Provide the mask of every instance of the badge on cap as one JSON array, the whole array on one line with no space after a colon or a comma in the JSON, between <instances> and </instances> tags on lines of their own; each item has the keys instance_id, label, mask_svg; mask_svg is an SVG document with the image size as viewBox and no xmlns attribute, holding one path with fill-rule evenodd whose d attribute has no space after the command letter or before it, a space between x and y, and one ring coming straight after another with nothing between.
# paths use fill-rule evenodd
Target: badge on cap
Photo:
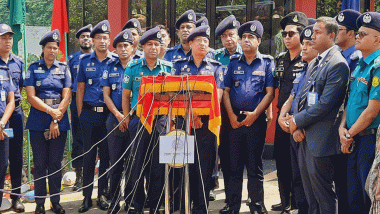
<instances>
[{"instance_id":1,"label":"badge on cap","mask_svg":"<svg viewBox=\"0 0 380 214\"><path fill-rule=\"evenodd\" d=\"M293 19L294 20L292 21L297 23L298 22L298 18L296 14Z\"/></svg>"},{"instance_id":2,"label":"badge on cap","mask_svg":"<svg viewBox=\"0 0 380 214\"><path fill-rule=\"evenodd\" d=\"M193 14L191 13L188 14L188 19L191 20L193 20Z\"/></svg>"},{"instance_id":3,"label":"badge on cap","mask_svg":"<svg viewBox=\"0 0 380 214\"><path fill-rule=\"evenodd\" d=\"M104 31L108 31L106 30L108 29L106 24L103 24L102 26L102 30Z\"/></svg>"},{"instance_id":4,"label":"badge on cap","mask_svg":"<svg viewBox=\"0 0 380 214\"><path fill-rule=\"evenodd\" d=\"M161 36L162 38L161 32L157 32L157 38L160 39L161 39Z\"/></svg>"},{"instance_id":5,"label":"badge on cap","mask_svg":"<svg viewBox=\"0 0 380 214\"><path fill-rule=\"evenodd\" d=\"M128 38L128 33L126 32L123 34L123 37L126 41Z\"/></svg>"},{"instance_id":6,"label":"badge on cap","mask_svg":"<svg viewBox=\"0 0 380 214\"><path fill-rule=\"evenodd\" d=\"M256 25L252 25L251 24L250 29L252 32L256 31L257 28Z\"/></svg>"},{"instance_id":7,"label":"badge on cap","mask_svg":"<svg viewBox=\"0 0 380 214\"><path fill-rule=\"evenodd\" d=\"M237 25L237 21L235 19L232 24L233 24L233 27L236 27Z\"/></svg>"},{"instance_id":8,"label":"badge on cap","mask_svg":"<svg viewBox=\"0 0 380 214\"><path fill-rule=\"evenodd\" d=\"M345 17L344 18L344 13L341 12L338 16L338 20L339 22L343 22Z\"/></svg>"},{"instance_id":9,"label":"badge on cap","mask_svg":"<svg viewBox=\"0 0 380 214\"><path fill-rule=\"evenodd\" d=\"M107 79L108 73L108 71L106 69L103 73L103 79Z\"/></svg>"},{"instance_id":10,"label":"badge on cap","mask_svg":"<svg viewBox=\"0 0 380 214\"><path fill-rule=\"evenodd\" d=\"M207 28L206 33L209 37L210 35L210 28Z\"/></svg>"},{"instance_id":11,"label":"badge on cap","mask_svg":"<svg viewBox=\"0 0 380 214\"><path fill-rule=\"evenodd\" d=\"M366 13L363 17L363 22L366 23L370 23L372 19L371 15L367 13L367 15Z\"/></svg>"},{"instance_id":12,"label":"badge on cap","mask_svg":"<svg viewBox=\"0 0 380 214\"><path fill-rule=\"evenodd\" d=\"M3 23L2 28L3 30L7 30L8 28L8 26L4 24Z\"/></svg>"},{"instance_id":13,"label":"badge on cap","mask_svg":"<svg viewBox=\"0 0 380 214\"><path fill-rule=\"evenodd\" d=\"M137 27L138 26L136 22L133 22L134 27Z\"/></svg>"},{"instance_id":14,"label":"badge on cap","mask_svg":"<svg viewBox=\"0 0 380 214\"><path fill-rule=\"evenodd\" d=\"M312 34L311 30L310 29L306 29L305 31L305 35L306 37L310 37Z\"/></svg>"},{"instance_id":15,"label":"badge on cap","mask_svg":"<svg viewBox=\"0 0 380 214\"><path fill-rule=\"evenodd\" d=\"M58 34L56 33L54 33L52 37L55 41L56 40L58 39Z\"/></svg>"},{"instance_id":16,"label":"badge on cap","mask_svg":"<svg viewBox=\"0 0 380 214\"><path fill-rule=\"evenodd\" d=\"M116 88L116 84L112 84L112 90L115 90Z\"/></svg>"}]
</instances>

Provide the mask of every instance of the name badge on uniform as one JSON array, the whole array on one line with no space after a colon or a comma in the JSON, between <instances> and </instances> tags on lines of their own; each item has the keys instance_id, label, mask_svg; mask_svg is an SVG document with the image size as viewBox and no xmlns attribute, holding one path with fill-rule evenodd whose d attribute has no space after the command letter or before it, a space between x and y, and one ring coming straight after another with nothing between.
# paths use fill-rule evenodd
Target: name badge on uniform
<instances>
[{"instance_id":1,"label":"name badge on uniform","mask_svg":"<svg viewBox=\"0 0 380 214\"><path fill-rule=\"evenodd\" d=\"M244 74L244 70L236 70L235 69L234 74L240 74L238 75L243 74Z\"/></svg>"},{"instance_id":2,"label":"name badge on uniform","mask_svg":"<svg viewBox=\"0 0 380 214\"><path fill-rule=\"evenodd\" d=\"M116 88L116 84L112 84L112 90L115 90Z\"/></svg>"},{"instance_id":3,"label":"name badge on uniform","mask_svg":"<svg viewBox=\"0 0 380 214\"><path fill-rule=\"evenodd\" d=\"M41 86L42 81L41 83L41 81L36 81L36 85L37 87Z\"/></svg>"},{"instance_id":4,"label":"name badge on uniform","mask_svg":"<svg viewBox=\"0 0 380 214\"><path fill-rule=\"evenodd\" d=\"M93 84L93 80L92 79L88 79L88 84L91 85Z\"/></svg>"},{"instance_id":5,"label":"name badge on uniform","mask_svg":"<svg viewBox=\"0 0 380 214\"><path fill-rule=\"evenodd\" d=\"M317 103L318 101L318 94L315 92L308 92L307 98L308 102L308 106L311 106Z\"/></svg>"},{"instance_id":6,"label":"name badge on uniform","mask_svg":"<svg viewBox=\"0 0 380 214\"><path fill-rule=\"evenodd\" d=\"M110 78L115 77L119 77L119 73L110 73L109 76Z\"/></svg>"},{"instance_id":7,"label":"name badge on uniform","mask_svg":"<svg viewBox=\"0 0 380 214\"><path fill-rule=\"evenodd\" d=\"M45 73L45 70L34 70L34 73Z\"/></svg>"},{"instance_id":8,"label":"name badge on uniform","mask_svg":"<svg viewBox=\"0 0 380 214\"><path fill-rule=\"evenodd\" d=\"M1 90L1 101L4 102L6 101L6 91L5 90Z\"/></svg>"},{"instance_id":9,"label":"name badge on uniform","mask_svg":"<svg viewBox=\"0 0 380 214\"><path fill-rule=\"evenodd\" d=\"M86 71L96 71L96 68L94 67L90 67L86 68Z\"/></svg>"},{"instance_id":10,"label":"name badge on uniform","mask_svg":"<svg viewBox=\"0 0 380 214\"><path fill-rule=\"evenodd\" d=\"M235 81L234 83L235 87L239 87L240 83L239 81Z\"/></svg>"},{"instance_id":11,"label":"name badge on uniform","mask_svg":"<svg viewBox=\"0 0 380 214\"><path fill-rule=\"evenodd\" d=\"M254 76L265 76L265 72L263 71L253 71L252 74Z\"/></svg>"},{"instance_id":12,"label":"name badge on uniform","mask_svg":"<svg viewBox=\"0 0 380 214\"><path fill-rule=\"evenodd\" d=\"M13 73L21 73L21 71L19 70L14 70Z\"/></svg>"}]
</instances>

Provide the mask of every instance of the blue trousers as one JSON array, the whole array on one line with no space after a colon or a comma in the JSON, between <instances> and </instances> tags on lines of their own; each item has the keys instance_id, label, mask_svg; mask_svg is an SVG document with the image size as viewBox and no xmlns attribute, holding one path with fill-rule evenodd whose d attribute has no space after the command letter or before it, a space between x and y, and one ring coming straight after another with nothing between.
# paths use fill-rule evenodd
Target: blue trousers
<instances>
[{"instance_id":1,"label":"blue trousers","mask_svg":"<svg viewBox=\"0 0 380 214\"><path fill-rule=\"evenodd\" d=\"M34 169L34 178L37 179L39 178L55 172L61 168L61 164L63 157L64 149L67 135L67 131L61 131L59 137L55 139L46 140L44 136L44 131L38 131L30 130L30 141L32 148L33 153ZM62 171L48 177L49 189L50 195L58 193L61 191L61 187ZM35 196L46 196L47 192L46 187L46 179L42 179L35 182ZM60 202L60 195L49 198L51 202ZM46 200L41 198L36 198L35 200L37 204L43 204Z\"/></svg>"},{"instance_id":2,"label":"blue trousers","mask_svg":"<svg viewBox=\"0 0 380 214\"><path fill-rule=\"evenodd\" d=\"M298 214L307 214L308 212L308 202L307 202L304 190L301 176L299 167L298 156L298 152L300 143L294 141L294 139L292 135L290 135L290 154L292 173L292 181L293 189L295 196L295 200L298 210Z\"/></svg>"},{"instance_id":3,"label":"blue trousers","mask_svg":"<svg viewBox=\"0 0 380 214\"><path fill-rule=\"evenodd\" d=\"M99 172L99 176L104 175L98 181L98 197L107 193L108 187L108 176L104 174L109 166L109 156L107 140L103 140L96 146L91 150L90 150L92 146L105 137L107 133L106 126L107 113L98 113L88 109L83 109L83 110L80 116L80 121L81 129L83 134L82 136L84 144L84 152L90 151L84 156L83 163L83 187L84 187L90 184L94 181L94 172L97 154L99 155L100 161ZM87 197L91 197L93 189L93 184L88 187L83 189L83 196Z\"/></svg>"},{"instance_id":4,"label":"blue trousers","mask_svg":"<svg viewBox=\"0 0 380 214\"><path fill-rule=\"evenodd\" d=\"M127 130L121 135L117 135L118 132L111 133L107 138L108 144L109 154L111 167L113 165L118 161L120 161L110 170L110 194L112 197L112 203L114 204L118 202L118 198L120 195L120 183L123 172L123 169L125 161L124 158L129 156L130 152L127 152L124 157L123 154L130 142L129 135L129 131ZM119 123L114 114L110 113L107 119L106 124L107 132L110 133Z\"/></svg>"},{"instance_id":5,"label":"blue trousers","mask_svg":"<svg viewBox=\"0 0 380 214\"><path fill-rule=\"evenodd\" d=\"M21 186L22 177L23 159L23 148L24 118L24 114L21 106L17 106L9 120L9 127L13 129L14 134L14 138L9 139L9 153L12 154L9 158L9 165L11 178L11 182L12 188L16 188ZM11 192L14 193L20 194L21 190L22 189L18 189ZM19 196L11 195L11 199L17 199Z\"/></svg>"},{"instance_id":6,"label":"blue trousers","mask_svg":"<svg viewBox=\"0 0 380 214\"><path fill-rule=\"evenodd\" d=\"M347 173L347 185L348 199L349 209L350 213L355 214L369 213L371 202L365 190L365 185L367 177L372 165L375 155L376 147L375 149L376 139L376 135L369 135L365 136L354 136L355 146L353 152L348 156Z\"/></svg>"},{"instance_id":7,"label":"blue trousers","mask_svg":"<svg viewBox=\"0 0 380 214\"><path fill-rule=\"evenodd\" d=\"M264 201L264 195L263 182L264 178L263 173L263 168L262 157L264 148L266 133L266 129L265 114L261 114L252 125L248 127L244 126L230 131L230 163L231 175L229 179L229 187L231 191L230 206L232 210L240 211L242 192L243 179L244 165L247 169L248 181L248 192L253 204L254 203Z\"/></svg>"},{"instance_id":8,"label":"blue trousers","mask_svg":"<svg viewBox=\"0 0 380 214\"><path fill-rule=\"evenodd\" d=\"M159 152L158 139L160 135L165 135L166 117L162 116L157 118L154 123L152 132L150 135L142 124L139 117L132 115L129 125L132 147L132 155L127 159L127 163L131 166L130 174L131 176L127 182L127 183L131 182L133 184L133 188L131 194L136 209L141 211L143 209L145 202L145 194L143 194L144 186L144 175L148 173L148 178L147 182L148 188L148 195L150 202L150 209L154 211L157 206L159 208L163 198L164 197L160 197L164 187L164 181L165 164L159 164L159 158L158 156Z\"/></svg>"},{"instance_id":9,"label":"blue trousers","mask_svg":"<svg viewBox=\"0 0 380 214\"><path fill-rule=\"evenodd\" d=\"M82 138L81 133L80 123L78 115L75 97L73 97L73 99L70 105L71 114L71 118L72 138L73 140L72 145L72 151L71 155L72 159L73 159L83 154L83 142ZM72 164L73 168L79 168L83 167L83 156L73 160Z\"/></svg>"},{"instance_id":10,"label":"blue trousers","mask_svg":"<svg viewBox=\"0 0 380 214\"><path fill-rule=\"evenodd\" d=\"M0 157L3 157L1 158L0 159L0 189L4 189L4 183L7 169L8 165L9 149L9 139L7 138L2 141L0 141ZM3 192L0 192L0 204L1 206L3 196ZM6 128L8 127L8 123L7 122Z\"/></svg>"}]
</instances>

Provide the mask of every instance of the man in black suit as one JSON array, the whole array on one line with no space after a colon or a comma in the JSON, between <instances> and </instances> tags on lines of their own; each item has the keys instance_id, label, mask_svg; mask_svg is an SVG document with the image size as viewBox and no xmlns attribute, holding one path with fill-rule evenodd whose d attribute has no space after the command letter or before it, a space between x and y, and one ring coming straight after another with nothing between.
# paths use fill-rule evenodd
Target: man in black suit
<instances>
[{"instance_id":1,"label":"man in black suit","mask_svg":"<svg viewBox=\"0 0 380 214\"><path fill-rule=\"evenodd\" d=\"M338 129L340 121L339 114L339 110L343 103L347 88L349 73L349 68L347 62L341 54L338 47L334 45L335 40L338 30L338 25L335 19L327 17L320 17L313 28L313 48L319 52L319 56L310 62L307 70L306 81L300 92L296 97L295 116L288 119L290 131L294 138L306 138L300 145L299 152L299 164L306 197L309 204L309 214L332 214L336 213L337 196L336 195L333 182L334 170L333 162L334 156L340 152Z\"/></svg>"}]
</instances>

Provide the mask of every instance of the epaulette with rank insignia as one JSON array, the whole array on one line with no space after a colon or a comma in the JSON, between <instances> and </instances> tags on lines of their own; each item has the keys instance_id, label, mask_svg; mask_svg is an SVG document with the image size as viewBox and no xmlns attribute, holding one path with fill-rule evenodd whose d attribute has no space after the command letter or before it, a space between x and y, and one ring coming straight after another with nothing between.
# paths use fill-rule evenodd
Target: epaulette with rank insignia
<instances>
[{"instance_id":1,"label":"epaulette with rank insignia","mask_svg":"<svg viewBox=\"0 0 380 214\"><path fill-rule=\"evenodd\" d=\"M220 62L212 58L208 58L208 61L212 63L219 64L217 65L222 65Z\"/></svg>"},{"instance_id":2,"label":"epaulette with rank insignia","mask_svg":"<svg viewBox=\"0 0 380 214\"><path fill-rule=\"evenodd\" d=\"M178 62L188 61L189 59L189 57L184 57L186 58L181 58L176 60L175 63Z\"/></svg>"},{"instance_id":3,"label":"epaulette with rank insignia","mask_svg":"<svg viewBox=\"0 0 380 214\"><path fill-rule=\"evenodd\" d=\"M224 53L224 48L220 48L220 49L215 50L215 55Z\"/></svg>"},{"instance_id":4,"label":"epaulette with rank insignia","mask_svg":"<svg viewBox=\"0 0 380 214\"><path fill-rule=\"evenodd\" d=\"M351 60L356 60L362 57L362 55L361 51L357 50L353 52L350 57Z\"/></svg>"},{"instance_id":5,"label":"epaulette with rank insignia","mask_svg":"<svg viewBox=\"0 0 380 214\"><path fill-rule=\"evenodd\" d=\"M238 53L234 54L230 57L230 60L237 59L238 59L243 55L241 54L236 54Z\"/></svg>"},{"instance_id":6,"label":"epaulette with rank insignia","mask_svg":"<svg viewBox=\"0 0 380 214\"><path fill-rule=\"evenodd\" d=\"M169 67L173 67L173 63L165 60L162 60L160 61L161 63L162 64Z\"/></svg>"},{"instance_id":7,"label":"epaulette with rank insignia","mask_svg":"<svg viewBox=\"0 0 380 214\"><path fill-rule=\"evenodd\" d=\"M128 63L127 67L132 67L137 65L141 63L142 59L137 59L139 60L132 60Z\"/></svg>"},{"instance_id":8,"label":"epaulette with rank insignia","mask_svg":"<svg viewBox=\"0 0 380 214\"><path fill-rule=\"evenodd\" d=\"M21 62L24 63L24 60L20 57L16 55L14 55L14 59L15 58Z\"/></svg>"},{"instance_id":9,"label":"epaulette with rank insignia","mask_svg":"<svg viewBox=\"0 0 380 214\"><path fill-rule=\"evenodd\" d=\"M86 54L81 54L79 57L79 59L82 59L91 55L91 53L84 53Z\"/></svg>"},{"instance_id":10,"label":"epaulette with rank insignia","mask_svg":"<svg viewBox=\"0 0 380 214\"><path fill-rule=\"evenodd\" d=\"M30 66L36 64L40 64L40 61L35 61L31 63Z\"/></svg>"},{"instance_id":11,"label":"epaulette with rank insignia","mask_svg":"<svg viewBox=\"0 0 380 214\"><path fill-rule=\"evenodd\" d=\"M177 46L173 46L175 47L167 48L166 51L167 52L173 51L177 49Z\"/></svg>"},{"instance_id":12,"label":"epaulette with rank insignia","mask_svg":"<svg viewBox=\"0 0 380 214\"><path fill-rule=\"evenodd\" d=\"M284 55L288 52L282 52L280 53L275 57L276 61L280 58L284 56L286 56Z\"/></svg>"},{"instance_id":13,"label":"epaulette with rank insignia","mask_svg":"<svg viewBox=\"0 0 380 214\"><path fill-rule=\"evenodd\" d=\"M264 58L267 58L273 60L275 59L270 55L264 54L262 54L263 59Z\"/></svg>"},{"instance_id":14,"label":"epaulette with rank insignia","mask_svg":"<svg viewBox=\"0 0 380 214\"><path fill-rule=\"evenodd\" d=\"M380 56L378 57L374 60L374 63L373 68L376 69L380 68Z\"/></svg>"}]
</instances>

